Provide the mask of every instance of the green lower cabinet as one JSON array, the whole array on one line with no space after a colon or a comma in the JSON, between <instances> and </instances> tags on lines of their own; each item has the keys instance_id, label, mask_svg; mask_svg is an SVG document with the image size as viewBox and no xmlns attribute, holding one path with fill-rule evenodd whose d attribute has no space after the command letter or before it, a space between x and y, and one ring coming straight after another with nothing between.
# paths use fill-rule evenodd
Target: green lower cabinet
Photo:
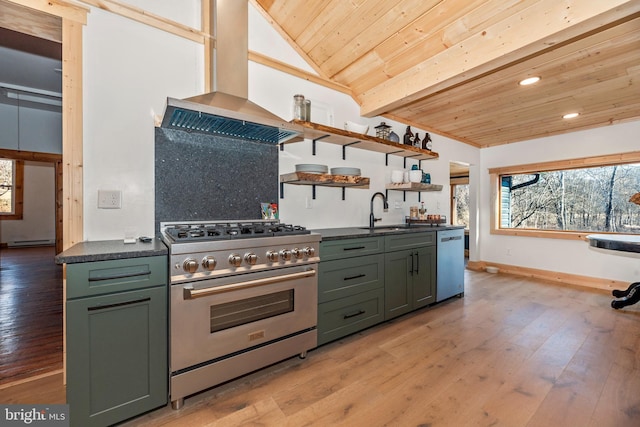
<instances>
[{"instance_id":1,"label":"green lower cabinet","mask_svg":"<svg viewBox=\"0 0 640 427\"><path fill-rule=\"evenodd\" d=\"M70 426L75 427L92 427L112 425L166 404L168 396L166 257L151 257L127 260L107 261L67 265L67 293L79 296L66 301L67 331L67 400L70 410ZM102 289L121 289L117 292L95 295L98 285Z\"/></svg>"},{"instance_id":2,"label":"green lower cabinet","mask_svg":"<svg viewBox=\"0 0 640 427\"><path fill-rule=\"evenodd\" d=\"M359 331L384 321L384 289L379 288L352 296L324 303L319 304L318 309L318 346Z\"/></svg>"},{"instance_id":3,"label":"green lower cabinet","mask_svg":"<svg viewBox=\"0 0 640 427\"><path fill-rule=\"evenodd\" d=\"M435 302L436 270L436 247L430 246L385 253L385 320L391 319Z\"/></svg>"}]
</instances>

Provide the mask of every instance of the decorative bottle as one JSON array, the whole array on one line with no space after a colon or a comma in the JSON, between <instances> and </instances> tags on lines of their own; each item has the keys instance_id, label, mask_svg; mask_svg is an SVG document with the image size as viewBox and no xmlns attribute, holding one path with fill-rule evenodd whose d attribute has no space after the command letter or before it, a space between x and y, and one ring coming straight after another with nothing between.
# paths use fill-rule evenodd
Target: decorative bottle
<instances>
[{"instance_id":1,"label":"decorative bottle","mask_svg":"<svg viewBox=\"0 0 640 427\"><path fill-rule=\"evenodd\" d=\"M422 142L422 148L431 151L432 149L432 141L430 136L429 133L426 133L424 138Z\"/></svg>"},{"instance_id":2,"label":"decorative bottle","mask_svg":"<svg viewBox=\"0 0 640 427\"><path fill-rule=\"evenodd\" d=\"M410 128L410 126L407 126L406 131L404 135L403 142L406 145L413 145L414 136Z\"/></svg>"},{"instance_id":3,"label":"decorative bottle","mask_svg":"<svg viewBox=\"0 0 640 427\"><path fill-rule=\"evenodd\" d=\"M414 140L414 144L413 145L418 148L420 148L420 141L419 134L416 132Z\"/></svg>"}]
</instances>

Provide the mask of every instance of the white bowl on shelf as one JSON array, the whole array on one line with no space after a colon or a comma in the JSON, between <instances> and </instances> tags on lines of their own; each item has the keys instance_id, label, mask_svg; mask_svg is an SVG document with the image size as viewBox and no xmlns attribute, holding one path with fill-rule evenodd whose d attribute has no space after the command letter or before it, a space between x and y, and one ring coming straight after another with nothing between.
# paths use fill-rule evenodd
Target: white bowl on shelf
<instances>
[{"instance_id":1,"label":"white bowl on shelf","mask_svg":"<svg viewBox=\"0 0 640 427\"><path fill-rule=\"evenodd\" d=\"M368 130L369 126L368 125L364 125L349 121L346 121L344 125L345 129L345 130L356 133L362 134L366 134Z\"/></svg>"},{"instance_id":2,"label":"white bowl on shelf","mask_svg":"<svg viewBox=\"0 0 640 427\"><path fill-rule=\"evenodd\" d=\"M336 167L330 169L330 173L333 175L358 176L362 175L361 174L361 170L359 168L347 167Z\"/></svg>"},{"instance_id":3,"label":"white bowl on shelf","mask_svg":"<svg viewBox=\"0 0 640 427\"><path fill-rule=\"evenodd\" d=\"M328 171L328 166L326 165L312 164L296 164L295 166L296 172L302 172L320 174L326 174Z\"/></svg>"}]
</instances>

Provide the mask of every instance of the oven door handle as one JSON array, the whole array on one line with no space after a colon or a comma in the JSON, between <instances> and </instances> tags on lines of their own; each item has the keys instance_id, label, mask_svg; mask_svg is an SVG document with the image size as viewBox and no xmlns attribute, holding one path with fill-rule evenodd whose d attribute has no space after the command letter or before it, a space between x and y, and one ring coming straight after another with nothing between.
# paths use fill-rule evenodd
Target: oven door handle
<instances>
[{"instance_id":1,"label":"oven door handle","mask_svg":"<svg viewBox=\"0 0 640 427\"><path fill-rule=\"evenodd\" d=\"M259 286L276 283L289 280L313 276L316 274L316 270L311 269L306 271L275 276L259 279L207 288L203 289L194 289L191 287L187 287L183 288L183 296L185 300L198 298L233 291Z\"/></svg>"}]
</instances>

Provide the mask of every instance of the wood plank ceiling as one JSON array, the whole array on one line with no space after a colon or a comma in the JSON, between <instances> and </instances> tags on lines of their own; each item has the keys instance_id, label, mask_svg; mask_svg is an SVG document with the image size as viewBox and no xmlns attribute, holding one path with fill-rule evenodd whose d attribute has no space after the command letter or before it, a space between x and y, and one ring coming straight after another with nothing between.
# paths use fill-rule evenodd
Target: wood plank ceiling
<instances>
[{"instance_id":1,"label":"wood plank ceiling","mask_svg":"<svg viewBox=\"0 0 640 427\"><path fill-rule=\"evenodd\" d=\"M479 147L493 146L640 119L640 0L351 0L253 0L279 31L322 77L348 87L361 107L361 116L381 115ZM542 79L532 86L519 86L519 80L537 75ZM570 112L581 113L577 118L563 121L562 116Z\"/></svg>"}]
</instances>

